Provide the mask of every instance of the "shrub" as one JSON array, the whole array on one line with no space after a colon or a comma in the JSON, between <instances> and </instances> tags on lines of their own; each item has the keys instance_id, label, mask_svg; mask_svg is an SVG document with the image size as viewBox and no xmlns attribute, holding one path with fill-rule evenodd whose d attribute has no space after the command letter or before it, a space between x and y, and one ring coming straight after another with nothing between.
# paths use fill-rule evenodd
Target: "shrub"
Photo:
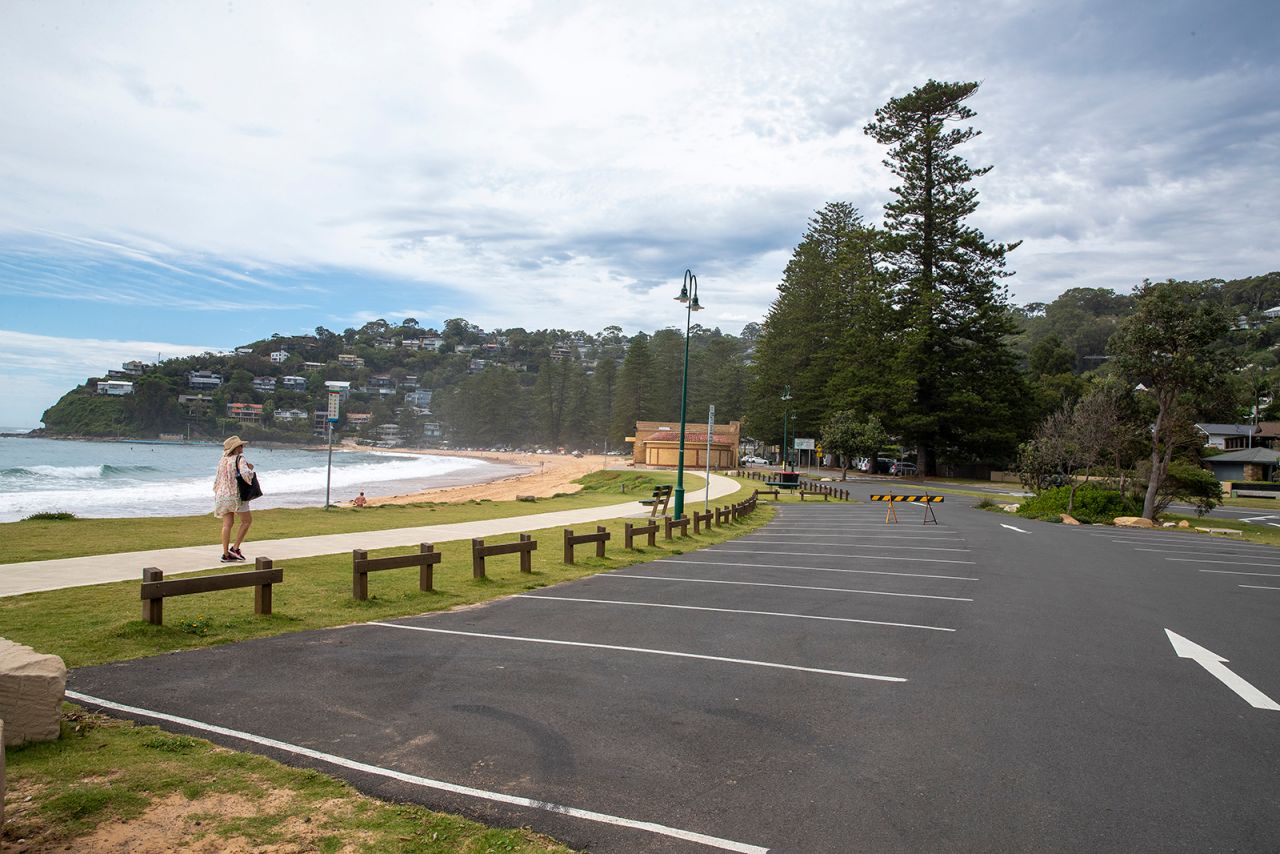
<instances>
[{"instance_id":1,"label":"shrub","mask_svg":"<svg viewBox=\"0 0 1280 854\"><path fill-rule=\"evenodd\" d=\"M1077 486L1072 516L1080 521L1090 523L1109 523L1117 516L1140 515L1142 508L1141 500L1098 484L1087 483ZM1063 486L1045 490L1021 504L1017 515L1029 518L1059 521L1061 514L1066 513L1071 488Z\"/></svg>"},{"instance_id":2,"label":"shrub","mask_svg":"<svg viewBox=\"0 0 1280 854\"><path fill-rule=\"evenodd\" d=\"M54 511L52 512L39 512L26 517L21 521L64 521L75 520L77 517L73 513L62 511Z\"/></svg>"}]
</instances>

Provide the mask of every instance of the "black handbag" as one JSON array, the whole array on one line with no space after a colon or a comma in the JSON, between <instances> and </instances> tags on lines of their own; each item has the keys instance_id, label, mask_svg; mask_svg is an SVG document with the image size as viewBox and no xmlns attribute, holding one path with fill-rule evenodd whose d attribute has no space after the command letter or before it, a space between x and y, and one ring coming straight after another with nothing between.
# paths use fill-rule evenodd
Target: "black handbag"
<instances>
[{"instance_id":1,"label":"black handbag","mask_svg":"<svg viewBox=\"0 0 1280 854\"><path fill-rule=\"evenodd\" d=\"M241 457L237 455L236 462L236 479L240 500L243 502L262 496L263 492L260 486L258 474L254 473L252 479L248 479L240 473L240 461Z\"/></svg>"}]
</instances>

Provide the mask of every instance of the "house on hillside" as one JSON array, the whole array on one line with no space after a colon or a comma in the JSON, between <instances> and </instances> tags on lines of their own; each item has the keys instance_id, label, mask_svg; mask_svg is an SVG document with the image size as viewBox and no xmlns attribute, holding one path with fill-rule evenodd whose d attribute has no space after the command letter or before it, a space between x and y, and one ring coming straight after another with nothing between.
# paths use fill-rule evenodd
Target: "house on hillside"
<instances>
[{"instance_id":1,"label":"house on hillside","mask_svg":"<svg viewBox=\"0 0 1280 854\"><path fill-rule=\"evenodd\" d=\"M296 391L306 391L308 384L306 378L298 376L283 376L280 381L282 386L285 390Z\"/></svg>"},{"instance_id":2,"label":"house on hillside","mask_svg":"<svg viewBox=\"0 0 1280 854\"><path fill-rule=\"evenodd\" d=\"M102 395L121 396L134 394L134 387L132 382L117 380L106 380L97 383L97 394Z\"/></svg>"},{"instance_id":3,"label":"house on hillside","mask_svg":"<svg viewBox=\"0 0 1280 854\"><path fill-rule=\"evenodd\" d=\"M228 403L227 408L227 416L241 424L251 424L256 425L261 423L263 411L263 405L250 403Z\"/></svg>"},{"instance_id":4,"label":"house on hillside","mask_svg":"<svg viewBox=\"0 0 1280 854\"><path fill-rule=\"evenodd\" d=\"M1254 425L1240 424L1230 424L1196 423L1194 428L1204 436L1204 445L1218 448L1229 451L1243 449L1259 444L1256 438L1257 429Z\"/></svg>"},{"instance_id":5,"label":"house on hillside","mask_svg":"<svg viewBox=\"0 0 1280 854\"><path fill-rule=\"evenodd\" d=\"M270 360L273 364L282 364L288 360L290 354L282 349L271 352L269 356Z\"/></svg>"},{"instance_id":6,"label":"house on hillside","mask_svg":"<svg viewBox=\"0 0 1280 854\"><path fill-rule=\"evenodd\" d=\"M1204 463L1210 467L1216 479L1221 482L1236 481L1250 481L1255 482L1270 481L1280 462L1280 452L1266 448L1255 447L1222 454L1204 459Z\"/></svg>"},{"instance_id":7,"label":"house on hillside","mask_svg":"<svg viewBox=\"0 0 1280 854\"><path fill-rule=\"evenodd\" d=\"M196 371L190 371L187 375L189 387L199 390L215 389L221 386L222 382L222 376L207 370L200 370Z\"/></svg>"},{"instance_id":8,"label":"house on hillside","mask_svg":"<svg viewBox=\"0 0 1280 854\"><path fill-rule=\"evenodd\" d=\"M277 379L273 376L258 376L253 378L252 385L254 391L262 393L271 393L275 391L277 384Z\"/></svg>"}]
</instances>

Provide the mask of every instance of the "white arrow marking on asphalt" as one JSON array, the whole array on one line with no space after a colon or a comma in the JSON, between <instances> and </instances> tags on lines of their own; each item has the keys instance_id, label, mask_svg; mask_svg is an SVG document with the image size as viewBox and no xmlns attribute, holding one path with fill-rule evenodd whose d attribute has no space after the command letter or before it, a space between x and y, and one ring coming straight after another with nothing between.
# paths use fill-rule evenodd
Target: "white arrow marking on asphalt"
<instances>
[{"instance_id":1,"label":"white arrow marking on asphalt","mask_svg":"<svg viewBox=\"0 0 1280 854\"><path fill-rule=\"evenodd\" d=\"M1280 705L1224 666L1228 660L1167 629L1166 633L1178 657L1188 658L1196 662L1252 706L1259 709L1280 711Z\"/></svg>"},{"instance_id":2,"label":"white arrow marking on asphalt","mask_svg":"<svg viewBox=\"0 0 1280 854\"><path fill-rule=\"evenodd\" d=\"M1274 527L1280 527L1280 524L1266 520L1274 519L1278 518L1273 515L1267 515L1267 516L1243 518L1239 521L1249 522L1252 523L1257 522L1261 522Z\"/></svg>"},{"instance_id":3,"label":"white arrow marking on asphalt","mask_svg":"<svg viewBox=\"0 0 1280 854\"><path fill-rule=\"evenodd\" d=\"M1020 533L1029 534L1030 532L1021 529L1007 524L1001 523L1001 527L1003 527Z\"/></svg>"}]
</instances>

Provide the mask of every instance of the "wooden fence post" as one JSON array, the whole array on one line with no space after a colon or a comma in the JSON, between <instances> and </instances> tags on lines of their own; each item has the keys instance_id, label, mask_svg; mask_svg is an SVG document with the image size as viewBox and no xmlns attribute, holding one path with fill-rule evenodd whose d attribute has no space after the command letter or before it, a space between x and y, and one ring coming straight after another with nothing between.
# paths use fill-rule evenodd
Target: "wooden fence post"
<instances>
[{"instance_id":1,"label":"wooden fence post","mask_svg":"<svg viewBox=\"0 0 1280 854\"><path fill-rule=\"evenodd\" d=\"M270 583L255 586L255 615L270 615L272 611L272 587ZM273 568L273 563L271 559L264 557L256 557L255 564L255 570L269 570Z\"/></svg>"},{"instance_id":2,"label":"wooden fence post","mask_svg":"<svg viewBox=\"0 0 1280 854\"><path fill-rule=\"evenodd\" d=\"M153 599L144 599L142 603L143 611L143 619L154 625L162 625L163 619L163 597ZM143 568L143 582L157 582L163 580L163 573L160 569L153 567Z\"/></svg>"},{"instance_id":3,"label":"wooden fence post","mask_svg":"<svg viewBox=\"0 0 1280 854\"><path fill-rule=\"evenodd\" d=\"M485 559L481 550L484 548L484 539L472 539L473 551L473 579L481 579L485 578Z\"/></svg>"},{"instance_id":4,"label":"wooden fence post","mask_svg":"<svg viewBox=\"0 0 1280 854\"><path fill-rule=\"evenodd\" d=\"M360 601L368 600L368 578L367 573L353 572L353 580L352 593L353 599ZM352 549L353 566L356 562L367 560L368 556L367 550L359 549Z\"/></svg>"},{"instance_id":5,"label":"wooden fence post","mask_svg":"<svg viewBox=\"0 0 1280 854\"><path fill-rule=\"evenodd\" d=\"M532 552L529 550L520 551L520 572L532 574ZM522 533L519 537L520 542L528 542L532 539L531 535Z\"/></svg>"}]
</instances>

